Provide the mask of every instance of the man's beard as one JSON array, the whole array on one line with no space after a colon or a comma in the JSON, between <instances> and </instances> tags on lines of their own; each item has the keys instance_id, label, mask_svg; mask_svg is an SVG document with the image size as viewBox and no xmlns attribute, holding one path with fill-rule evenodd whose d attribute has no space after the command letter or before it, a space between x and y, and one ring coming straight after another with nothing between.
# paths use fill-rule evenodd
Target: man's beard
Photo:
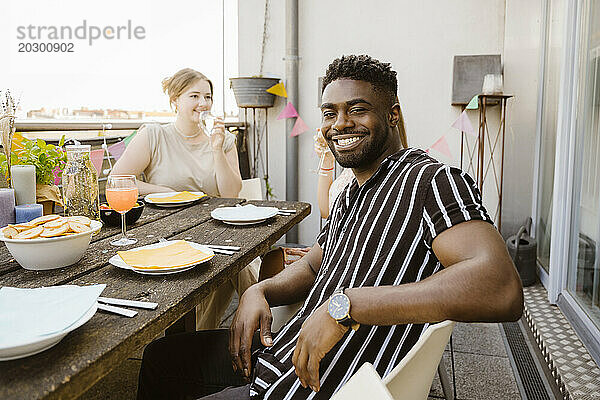
<instances>
[{"instance_id":1,"label":"man's beard","mask_svg":"<svg viewBox=\"0 0 600 400\"><path fill-rule=\"evenodd\" d=\"M366 142L362 144L360 151L349 154L347 153L340 153L336 151L335 146L329 146L337 162L344 168L361 168L369 166L372 163L385 151L385 145L388 133L385 131L374 135L374 136L369 133L365 136ZM345 134L363 134L366 132L342 132Z\"/></svg>"}]
</instances>

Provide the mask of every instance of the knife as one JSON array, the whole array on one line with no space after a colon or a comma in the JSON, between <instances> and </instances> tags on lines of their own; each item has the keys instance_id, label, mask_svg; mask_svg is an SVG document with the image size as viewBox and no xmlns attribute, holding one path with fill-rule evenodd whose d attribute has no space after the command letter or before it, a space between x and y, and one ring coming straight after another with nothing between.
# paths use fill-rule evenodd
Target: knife
<instances>
[{"instance_id":1,"label":"knife","mask_svg":"<svg viewBox=\"0 0 600 400\"><path fill-rule=\"evenodd\" d=\"M122 299L111 298L103 297L98 297L98 301L107 304L108 304L133 307L138 308L149 309L153 310L157 308L158 304L153 302L138 301Z\"/></svg>"},{"instance_id":2,"label":"knife","mask_svg":"<svg viewBox=\"0 0 600 400\"><path fill-rule=\"evenodd\" d=\"M127 309L104 304L98 303L98 309L124 316L130 317L134 317L139 312L131 310Z\"/></svg>"}]
</instances>

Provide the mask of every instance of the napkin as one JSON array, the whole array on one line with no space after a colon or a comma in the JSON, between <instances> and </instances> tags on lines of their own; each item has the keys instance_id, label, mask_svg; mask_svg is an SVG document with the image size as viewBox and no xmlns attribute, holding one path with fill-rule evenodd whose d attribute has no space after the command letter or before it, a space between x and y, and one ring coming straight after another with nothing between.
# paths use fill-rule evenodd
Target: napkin
<instances>
[{"instance_id":1,"label":"napkin","mask_svg":"<svg viewBox=\"0 0 600 400\"><path fill-rule=\"evenodd\" d=\"M104 283L99 285L83 286L70 285L46 287L27 289L8 287L0 287L0 349L21 343L30 338L42 337L64 331L76 322L90 310L106 286Z\"/></svg>"},{"instance_id":2,"label":"napkin","mask_svg":"<svg viewBox=\"0 0 600 400\"><path fill-rule=\"evenodd\" d=\"M277 214L277 208L270 207L256 206L252 204L247 204L243 206L217 208L211 212L212 216L228 221L256 220L270 217Z\"/></svg>"},{"instance_id":3,"label":"napkin","mask_svg":"<svg viewBox=\"0 0 600 400\"><path fill-rule=\"evenodd\" d=\"M153 201L164 203L176 203L188 201L192 201L200 199L207 196L206 194L201 195L197 195L192 193L188 191L184 191L174 195L166 197L156 197L148 196Z\"/></svg>"},{"instance_id":4,"label":"napkin","mask_svg":"<svg viewBox=\"0 0 600 400\"><path fill-rule=\"evenodd\" d=\"M139 269L165 269L176 268L200 263L213 257L213 255L208 254L191 246L188 241L178 240L165 246L154 248L137 249L117 252L124 262L131 267Z\"/></svg>"}]
</instances>

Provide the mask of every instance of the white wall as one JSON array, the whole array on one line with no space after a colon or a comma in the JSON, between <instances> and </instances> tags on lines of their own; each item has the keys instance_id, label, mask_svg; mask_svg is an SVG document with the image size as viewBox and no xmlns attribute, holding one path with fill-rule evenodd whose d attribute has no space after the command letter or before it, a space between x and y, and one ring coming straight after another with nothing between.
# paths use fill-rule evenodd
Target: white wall
<instances>
[{"instance_id":1,"label":"white wall","mask_svg":"<svg viewBox=\"0 0 600 400\"><path fill-rule=\"evenodd\" d=\"M503 63L504 67L505 92L516 95L509 102L505 144L504 192L502 232L504 236L514 234L531 214L534 166L535 142L540 62L542 1L531 1L507 0Z\"/></svg>"},{"instance_id":2,"label":"white wall","mask_svg":"<svg viewBox=\"0 0 600 400\"><path fill-rule=\"evenodd\" d=\"M508 8L505 0L413 1L391 1L374 0L367 3L357 0L337 1L300 0L299 5L299 103L294 105L311 130L299 137L299 199L313 204L313 213L300 225L300 242L312 243L318 231L318 217L316 197L316 175L309 170L315 170L318 160L313 151L312 136L320 121L317 100L318 96L317 79L323 75L328 64L341 54L364 53L390 63L398 73L399 94L406 122L410 146L426 148L442 135L446 134L453 155L452 159L432 153L442 161L456 166L460 162L460 134L450 126L460 113L460 108L451 106L453 55L482 54L503 54L505 34L505 8L519 21L506 25L511 41L510 62L505 74L524 75L515 80L506 78L508 87L520 98L520 85L525 82L528 90L533 87L537 93L535 83L528 83L530 70L537 68L537 58L527 54L526 59L520 59L528 43L519 43L518 36L528 28L518 27L527 16L521 15L510 0ZM263 24L264 0L238 0L239 14L239 75L254 75L258 72ZM268 23L268 39L265 54L264 73L285 78L285 1L271 1ZM284 99L278 98L274 108L269 111L271 181L279 200L285 198L285 123L274 120L285 104ZM530 135L533 142L535 124L529 127L528 113L512 122L512 131ZM519 212L505 211L509 215L521 215L521 205L528 216L531 202L529 197L522 203L510 205L519 208ZM528 196L519 192L509 184L511 195ZM476 128L477 113L471 113L471 120ZM527 65L529 58L535 58L532 66ZM511 154L511 162L521 154ZM528 12L534 10L534 6L526 6ZM515 141L507 141L509 147ZM529 39L534 33L527 32ZM530 95L522 100L531 100ZM515 216L506 218L519 219Z\"/></svg>"}]
</instances>

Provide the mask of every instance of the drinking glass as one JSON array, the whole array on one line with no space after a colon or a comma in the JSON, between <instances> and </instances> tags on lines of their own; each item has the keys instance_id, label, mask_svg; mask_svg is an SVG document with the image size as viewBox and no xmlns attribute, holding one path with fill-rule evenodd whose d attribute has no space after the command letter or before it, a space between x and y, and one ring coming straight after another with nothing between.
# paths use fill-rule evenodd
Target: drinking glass
<instances>
[{"instance_id":1,"label":"drinking glass","mask_svg":"<svg viewBox=\"0 0 600 400\"><path fill-rule=\"evenodd\" d=\"M124 246L137 243L137 240L126 236L126 225L125 216L126 212L133 208L137 202L138 192L135 175L113 175L108 177L106 187L106 198L109 205L112 209L121 214L122 238L112 242L111 245L118 246Z\"/></svg>"},{"instance_id":2,"label":"drinking glass","mask_svg":"<svg viewBox=\"0 0 600 400\"><path fill-rule=\"evenodd\" d=\"M488 74L484 76L484 78L482 88L482 94L486 95L490 95L494 93L495 79L494 74Z\"/></svg>"},{"instance_id":3,"label":"drinking glass","mask_svg":"<svg viewBox=\"0 0 600 400\"><path fill-rule=\"evenodd\" d=\"M216 118L214 115L212 115L210 111L202 111L200 115L200 118L204 125L206 134L209 136L213 135L212 134L212 129L213 129Z\"/></svg>"},{"instance_id":4,"label":"drinking glass","mask_svg":"<svg viewBox=\"0 0 600 400\"><path fill-rule=\"evenodd\" d=\"M326 145L326 141L320 129L318 129L315 138L315 142L319 142L316 144L319 145L322 149L317 171L319 175L324 176L329 176L329 174L328 174L322 170L323 165L325 158L329 152L330 155L332 153L331 152L330 148ZM325 144L323 148L323 143L325 143Z\"/></svg>"}]
</instances>

